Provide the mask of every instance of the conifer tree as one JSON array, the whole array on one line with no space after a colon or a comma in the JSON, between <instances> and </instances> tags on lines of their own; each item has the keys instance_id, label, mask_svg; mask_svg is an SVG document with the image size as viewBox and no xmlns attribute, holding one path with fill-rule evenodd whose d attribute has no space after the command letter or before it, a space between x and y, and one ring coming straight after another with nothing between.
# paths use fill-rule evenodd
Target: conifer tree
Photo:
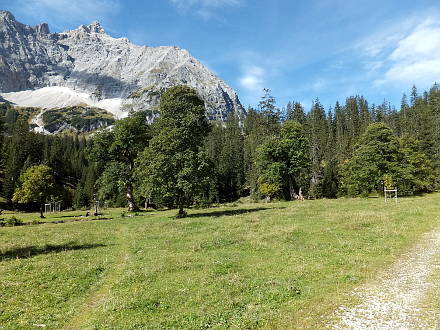
<instances>
[{"instance_id":1,"label":"conifer tree","mask_svg":"<svg viewBox=\"0 0 440 330\"><path fill-rule=\"evenodd\" d=\"M321 180L323 175L323 164L322 162L325 158L325 153L327 145L327 141L329 134L325 111L318 99L316 99L313 104L307 119L308 138L310 147L310 162L311 160L310 187L308 193L311 198L321 198L322 192Z\"/></svg>"}]
</instances>

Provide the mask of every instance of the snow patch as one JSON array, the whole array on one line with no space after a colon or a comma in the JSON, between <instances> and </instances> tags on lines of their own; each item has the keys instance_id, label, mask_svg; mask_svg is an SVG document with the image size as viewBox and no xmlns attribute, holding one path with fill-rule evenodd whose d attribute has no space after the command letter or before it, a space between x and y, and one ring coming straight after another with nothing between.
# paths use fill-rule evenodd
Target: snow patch
<instances>
[{"instance_id":1,"label":"snow patch","mask_svg":"<svg viewBox=\"0 0 440 330\"><path fill-rule=\"evenodd\" d=\"M89 94L75 91L67 87L55 86L50 87L45 87L40 89L6 93L0 93L1 97L17 106L30 107L37 107L45 109L59 108L73 106L81 104L86 104L90 106L97 107L108 111L114 115L118 119L126 117L129 113L121 110L122 98L105 99L98 101L94 100Z\"/></svg>"}]
</instances>

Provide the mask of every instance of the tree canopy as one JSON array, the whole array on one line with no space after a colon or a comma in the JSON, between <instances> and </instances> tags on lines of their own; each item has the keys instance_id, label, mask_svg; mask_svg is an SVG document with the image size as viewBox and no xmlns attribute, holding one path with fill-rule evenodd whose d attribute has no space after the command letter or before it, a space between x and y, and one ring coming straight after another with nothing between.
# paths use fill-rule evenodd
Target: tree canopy
<instances>
[{"instance_id":1,"label":"tree canopy","mask_svg":"<svg viewBox=\"0 0 440 330\"><path fill-rule=\"evenodd\" d=\"M151 131L149 126L146 121L146 112L136 112L127 117L116 122L113 130L101 132L94 137L90 152L90 157L101 165L103 169L103 174L98 182L100 184L99 191L102 198L108 196L105 191L117 191L124 190L130 211L135 211L139 209L134 196L134 192L133 184L135 179L134 174L135 161L141 151L147 146L151 136Z\"/></svg>"},{"instance_id":2,"label":"tree canopy","mask_svg":"<svg viewBox=\"0 0 440 330\"><path fill-rule=\"evenodd\" d=\"M45 164L52 168L55 182L61 189L64 207L89 207L95 197L109 205L120 207L128 205L132 211L147 197L159 205L182 208L215 200L219 202L232 201L244 196L260 199L262 195L290 199L301 188L305 198L332 198L345 195L364 195L383 191L383 183L397 186L400 196L437 190L440 186L440 91L437 84L423 94L414 87L407 96L403 95L399 110L386 101L380 104L370 104L360 95L351 96L326 110L317 98L308 110L292 99L284 109L278 108L276 100L269 90L264 90L261 101L256 108L248 107L246 116L240 117L230 107L227 121L207 124L205 110L216 119L218 110L211 103L207 110L197 94L184 86L163 93L160 117L151 125L147 125L144 114L136 113L116 123L112 130L89 135L72 134L46 135L33 132L29 124L35 109L19 107L6 103L0 103L0 120L4 129L0 133L0 195L2 208L22 207L33 208L31 204L21 206L12 204L12 198L20 183L19 176L34 165ZM291 150L305 150L300 172L294 170ZM292 120L300 122L302 134L290 139L286 131ZM151 137L153 145L148 147Z\"/></svg>"},{"instance_id":3,"label":"tree canopy","mask_svg":"<svg viewBox=\"0 0 440 330\"><path fill-rule=\"evenodd\" d=\"M195 90L186 86L178 86L169 89L162 96L160 106L160 116L155 125L154 129L155 133L148 146L139 159L139 168L138 172L141 183L141 188L145 195L151 197L155 202L168 206L175 206L179 208L179 216L185 216L184 208L193 204L200 196L209 194L213 181L212 171L213 167L206 153L202 148L204 140L211 129L206 117L204 103L197 94Z\"/></svg>"},{"instance_id":4,"label":"tree canopy","mask_svg":"<svg viewBox=\"0 0 440 330\"><path fill-rule=\"evenodd\" d=\"M346 191L350 195L366 195L373 192L382 192L385 185L392 185L399 188L399 194L404 195L412 194L416 192L427 191L431 189L429 182L432 182L433 168L426 155L420 152L419 142L413 138L406 137L400 140L396 137L390 127L383 123L373 123L368 126L364 134L360 137L359 141L356 145L351 159L344 163L342 167L342 183Z\"/></svg>"},{"instance_id":5,"label":"tree canopy","mask_svg":"<svg viewBox=\"0 0 440 330\"><path fill-rule=\"evenodd\" d=\"M279 138L272 139L262 144L257 150L258 155L257 160L257 165L260 171L259 183L261 194L271 197L278 194L285 199L294 199L302 184L304 184L305 172L309 165L308 148L308 144L301 125L297 122L293 121L285 121L281 129L281 134Z\"/></svg>"},{"instance_id":6,"label":"tree canopy","mask_svg":"<svg viewBox=\"0 0 440 330\"><path fill-rule=\"evenodd\" d=\"M45 165L38 165L28 168L20 177L20 186L14 193L12 200L18 203L32 203L32 202L40 204L40 215L43 219L43 204L51 198L55 197L56 193L56 185L52 169Z\"/></svg>"}]
</instances>

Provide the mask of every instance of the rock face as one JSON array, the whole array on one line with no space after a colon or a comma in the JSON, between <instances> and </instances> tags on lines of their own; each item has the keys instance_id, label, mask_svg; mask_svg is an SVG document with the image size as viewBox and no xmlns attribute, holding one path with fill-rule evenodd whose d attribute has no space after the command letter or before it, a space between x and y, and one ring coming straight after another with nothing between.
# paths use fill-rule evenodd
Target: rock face
<instances>
[{"instance_id":1,"label":"rock face","mask_svg":"<svg viewBox=\"0 0 440 330\"><path fill-rule=\"evenodd\" d=\"M61 33L50 33L48 25L44 23L33 27L17 22L11 13L0 10L0 91L3 98L20 105L20 98L15 98L16 92L33 91L44 88L49 91L51 87L63 87L81 95L87 94L90 99L90 105L102 104L105 110L107 103L113 104L108 110L118 117L125 117L130 110L156 110L161 94L169 87L182 84L194 87L205 102L209 119L225 120L229 112L246 115L235 91L213 74L185 50L174 47L152 47L135 45L125 38L114 38L106 34L98 22ZM51 95L50 103L54 106L62 107L62 96L59 103ZM31 93L26 99L32 103ZM114 104L119 104L116 110Z\"/></svg>"}]
</instances>

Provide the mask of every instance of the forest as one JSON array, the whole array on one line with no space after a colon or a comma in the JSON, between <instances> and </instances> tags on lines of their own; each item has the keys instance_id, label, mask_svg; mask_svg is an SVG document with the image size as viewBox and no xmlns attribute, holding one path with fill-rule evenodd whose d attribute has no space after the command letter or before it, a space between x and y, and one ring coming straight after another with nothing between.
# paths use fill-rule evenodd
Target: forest
<instances>
[{"instance_id":1,"label":"forest","mask_svg":"<svg viewBox=\"0 0 440 330\"><path fill-rule=\"evenodd\" d=\"M399 109L385 101L381 105L370 104L363 96L352 96L326 110L317 98L310 109L304 109L300 103L292 101L282 108L278 107L274 96L266 88L257 108L248 108L246 118L239 118L231 114L225 123L207 121L203 103L192 89L180 86L169 90L162 97L160 107L161 117L149 126L146 112L132 113L129 117L116 122L113 129L91 134L66 133L54 135L39 134L30 130L28 117L19 113L8 103L0 103L0 174L1 208L36 209L41 200L22 198L24 180L32 175L28 170L43 165L50 170L52 179L51 190L44 197L45 201L61 201L64 208L88 208L97 200L109 206L128 206L131 211L149 203L161 207L179 208L179 213L184 214L183 207L200 206L231 201L247 196L255 200L266 199L294 200L301 196L308 199L333 198L344 196L366 196L383 192L384 186L398 189L400 195L413 195L437 190L439 183L440 157L440 91L436 83L429 91L419 93L414 85L408 97L404 93Z\"/></svg>"}]
</instances>

